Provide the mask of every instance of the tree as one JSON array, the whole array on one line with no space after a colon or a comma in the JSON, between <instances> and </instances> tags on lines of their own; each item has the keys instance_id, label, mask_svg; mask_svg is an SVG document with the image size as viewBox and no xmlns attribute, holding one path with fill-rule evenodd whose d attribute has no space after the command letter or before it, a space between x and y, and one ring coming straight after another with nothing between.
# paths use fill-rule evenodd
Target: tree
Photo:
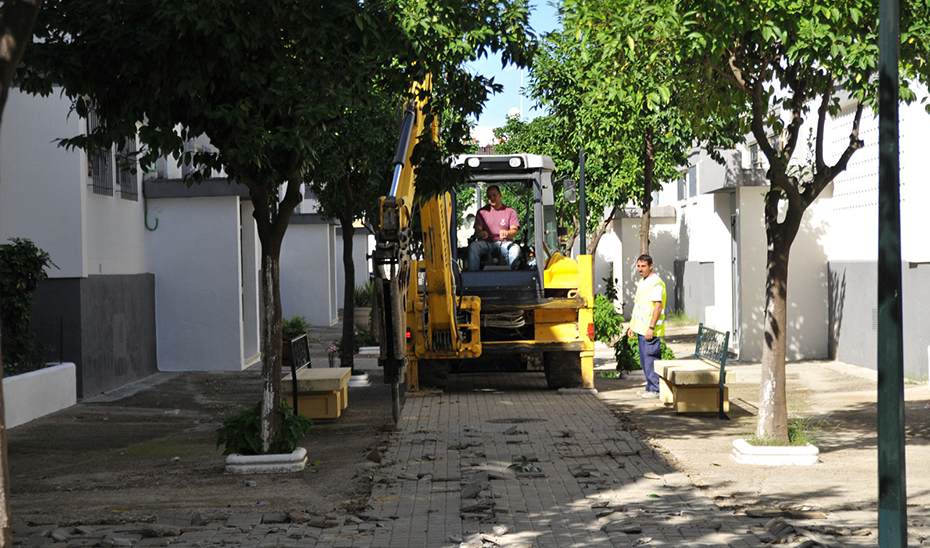
<instances>
[{"instance_id":1,"label":"tree","mask_svg":"<svg viewBox=\"0 0 930 548\"><path fill-rule=\"evenodd\" d=\"M680 64L693 69L688 76L697 92L690 97L697 129L707 112L733 120L753 136L768 161L770 187L765 196L764 218L767 244L764 337L757 436L787 441L787 417L785 371L787 316L788 256L805 211L835 177L845 170L853 154L864 145L858 130L864 106L873 106L877 100L875 74L878 57L878 0L791 2L772 0L750 3L726 4L704 0L692 0L682 3L685 12ZM924 2L904 0L901 11L901 99L910 102L916 97L908 87L914 79L926 85L930 79L930 68L926 63L930 47L930 18ZM824 155L824 134L828 116L837 113L845 96L855 100L855 113L845 150L833 162ZM809 166L792 161L801 141L800 130L809 116L814 116L813 160Z\"/></svg>"},{"instance_id":2,"label":"tree","mask_svg":"<svg viewBox=\"0 0 930 548\"><path fill-rule=\"evenodd\" d=\"M348 1L210 0L206 2L133 0L105 3L90 0L50 1L38 24L37 39L19 76L25 90L48 95L59 84L82 117L93 110L102 124L91 134L65 139L62 144L90 149L108 146L137 135L143 146L138 158L145 167L167 153L200 167L189 179L195 183L213 170L224 169L231 180L248 187L261 245L262 448L265 452L280 425L281 373L281 305L279 275L280 247L316 145L315 141L353 108L364 108L373 77L389 82L389 89L406 89L408 83L432 71L445 77L436 92L462 109L477 109L495 83L456 69L461 58L502 50L504 60L522 62L528 41L526 4L522 0L465 2L461 0L409 3L398 0ZM217 151L184 152L184 143L204 134ZM418 160L438 164L439 155L426 145Z\"/></svg>"},{"instance_id":3,"label":"tree","mask_svg":"<svg viewBox=\"0 0 930 548\"><path fill-rule=\"evenodd\" d=\"M0 34L0 121L7 99L14 74L30 41L34 24L42 5L42 0L8 0L0 4L0 26L3 30ZM3 391L0 383L0 462L0 536L0 547L12 547L12 528L10 512L10 496L9 471L7 453L7 433L5 421ZM3 363L0 359L0 382L3 377Z\"/></svg>"},{"instance_id":4,"label":"tree","mask_svg":"<svg viewBox=\"0 0 930 548\"><path fill-rule=\"evenodd\" d=\"M570 127L574 128L574 141L585 148L588 157L602 164L604 173L593 187L602 191L615 205L633 198L641 204L643 213L640 230L641 252L648 253L651 204L655 181L675 179L687 158L687 153L696 143L696 135L685 121L682 101L676 87L680 83L673 45L678 26L678 15L669 2L643 4L634 0L604 0L600 1L564 0L558 12L564 28L548 35L545 59L535 64L532 74L534 94ZM707 138L726 141L726 132L707 132Z\"/></svg>"},{"instance_id":5,"label":"tree","mask_svg":"<svg viewBox=\"0 0 930 548\"><path fill-rule=\"evenodd\" d=\"M370 101L371 107L351 109L337 125L318 140L315 158L309 165L309 188L320 203L320 213L323 218L334 218L338 220L343 232L343 261L345 285L343 303L343 334L340 360L344 367L354 367L354 329L352 321L355 306L354 297L355 266L353 256L354 221L366 219L377 224L378 199L389 191L393 155L397 139L396 133L401 93L389 93L376 86L370 91L375 97Z\"/></svg>"}]
</instances>

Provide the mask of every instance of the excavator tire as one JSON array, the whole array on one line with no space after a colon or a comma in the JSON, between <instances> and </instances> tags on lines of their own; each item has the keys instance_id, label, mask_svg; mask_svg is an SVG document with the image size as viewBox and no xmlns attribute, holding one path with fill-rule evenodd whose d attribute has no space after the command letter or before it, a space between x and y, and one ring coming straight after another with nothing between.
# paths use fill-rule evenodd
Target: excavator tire
<instances>
[{"instance_id":1,"label":"excavator tire","mask_svg":"<svg viewBox=\"0 0 930 548\"><path fill-rule=\"evenodd\" d=\"M581 355L577 352L545 352L543 358L545 374L547 382L547 386L551 389L570 388L581 388L583 385L581 371Z\"/></svg>"},{"instance_id":2,"label":"excavator tire","mask_svg":"<svg viewBox=\"0 0 930 548\"><path fill-rule=\"evenodd\" d=\"M420 389L436 389L445 390L448 386L448 378L451 367L450 360L440 359L442 360L418 360L418 379Z\"/></svg>"}]
</instances>

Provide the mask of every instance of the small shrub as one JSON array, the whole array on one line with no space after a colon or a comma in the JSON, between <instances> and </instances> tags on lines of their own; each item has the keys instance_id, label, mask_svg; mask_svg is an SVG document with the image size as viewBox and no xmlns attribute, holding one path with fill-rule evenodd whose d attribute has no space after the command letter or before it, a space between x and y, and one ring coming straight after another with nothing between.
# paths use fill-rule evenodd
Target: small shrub
<instances>
[{"instance_id":1,"label":"small shrub","mask_svg":"<svg viewBox=\"0 0 930 548\"><path fill-rule=\"evenodd\" d=\"M361 286L356 286L354 292L354 305L357 307L367 308L372 306L373 281L370 281Z\"/></svg>"},{"instance_id":2,"label":"small shrub","mask_svg":"<svg viewBox=\"0 0 930 548\"><path fill-rule=\"evenodd\" d=\"M261 401L255 407L243 411L224 421L222 427L217 430L217 447L224 446L223 455L237 454L242 455L261 455ZM302 415L295 415L285 401L282 401L281 406L278 412L282 417L282 427L272 438L269 454L285 454L293 452L297 447L301 440L310 430L312 423L310 419Z\"/></svg>"},{"instance_id":3,"label":"small shrub","mask_svg":"<svg viewBox=\"0 0 930 548\"><path fill-rule=\"evenodd\" d=\"M616 284L617 280L611 276L606 278L602 278L606 285L605 290L605 295L609 301L614 302L619 298L619 292Z\"/></svg>"},{"instance_id":4,"label":"small shrub","mask_svg":"<svg viewBox=\"0 0 930 548\"><path fill-rule=\"evenodd\" d=\"M297 337L306 333L309 327L305 317L303 316L296 316L288 320L282 321L282 338L289 341Z\"/></svg>"},{"instance_id":5,"label":"small shrub","mask_svg":"<svg viewBox=\"0 0 930 548\"><path fill-rule=\"evenodd\" d=\"M609 298L603 295L596 295L595 298L593 314L595 330L595 340L600 341L605 343L609 343L621 335L623 318L620 314L618 314Z\"/></svg>"},{"instance_id":6,"label":"small shrub","mask_svg":"<svg viewBox=\"0 0 930 548\"><path fill-rule=\"evenodd\" d=\"M371 331L358 329L355 332L353 339L354 344L353 347L353 353L357 354L362 346L376 346L380 344L380 341L373 335ZM343 345L342 339L335 341L335 348L341 353Z\"/></svg>"},{"instance_id":7,"label":"small shrub","mask_svg":"<svg viewBox=\"0 0 930 548\"><path fill-rule=\"evenodd\" d=\"M29 239L10 238L10 243L0 245L0 320L3 326L3 343L2 347L4 375L11 376L39 369L44 366L44 354L47 347L36 339L31 329L31 312L34 301L33 294L38 287L39 282L48 279L45 269L51 266L58 268L51 260L49 254L36 246Z\"/></svg>"},{"instance_id":8,"label":"small shrub","mask_svg":"<svg viewBox=\"0 0 930 548\"><path fill-rule=\"evenodd\" d=\"M641 370L641 366L639 358L638 337L629 337L626 334L613 344L618 371L628 371ZM660 341L661 354L660 359L665 360L672 360L677 359L672 350L668 347L663 337Z\"/></svg>"}]
</instances>

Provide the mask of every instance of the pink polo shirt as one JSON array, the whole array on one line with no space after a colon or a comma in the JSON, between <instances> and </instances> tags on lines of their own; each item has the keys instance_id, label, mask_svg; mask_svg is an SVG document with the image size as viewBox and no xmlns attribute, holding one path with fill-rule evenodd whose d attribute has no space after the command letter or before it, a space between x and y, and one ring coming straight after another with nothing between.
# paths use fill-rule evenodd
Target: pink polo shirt
<instances>
[{"instance_id":1,"label":"pink polo shirt","mask_svg":"<svg viewBox=\"0 0 930 548\"><path fill-rule=\"evenodd\" d=\"M519 227L518 215L514 209L507 206L505 206L499 210L494 210L489 204L479 210L475 220L474 228L479 229L483 229L491 234L491 240L496 241L501 241L499 234L501 230L508 229L512 227Z\"/></svg>"}]
</instances>

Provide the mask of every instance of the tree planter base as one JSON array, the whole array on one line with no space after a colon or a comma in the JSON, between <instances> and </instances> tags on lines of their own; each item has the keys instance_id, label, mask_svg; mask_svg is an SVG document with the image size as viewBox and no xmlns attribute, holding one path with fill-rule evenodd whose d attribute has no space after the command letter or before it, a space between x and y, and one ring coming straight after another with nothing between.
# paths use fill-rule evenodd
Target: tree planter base
<instances>
[{"instance_id":1,"label":"tree planter base","mask_svg":"<svg viewBox=\"0 0 930 548\"><path fill-rule=\"evenodd\" d=\"M250 456L236 455L229 455L226 460L225 473L238 474L262 474L295 472L305 469L307 462L307 453L305 448L297 448L294 452L287 454L257 455Z\"/></svg>"},{"instance_id":2,"label":"tree planter base","mask_svg":"<svg viewBox=\"0 0 930 548\"><path fill-rule=\"evenodd\" d=\"M351 376L347 384L350 387L365 387L370 386L369 375L366 373L362 373L360 374Z\"/></svg>"},{"instance_id":3,"label":"tree planter base","mask_svg":"<svg viewBox=\"0 0 930 548\"><path fill-rule=\"evenodd\" d=\"M804 446L754 446L741 439L733 440L733 447L731 455L738 463L767 466L800 465L804 466L816 464L819 460L819 448L809 444Z\"/></svg>"}]
</instances>

